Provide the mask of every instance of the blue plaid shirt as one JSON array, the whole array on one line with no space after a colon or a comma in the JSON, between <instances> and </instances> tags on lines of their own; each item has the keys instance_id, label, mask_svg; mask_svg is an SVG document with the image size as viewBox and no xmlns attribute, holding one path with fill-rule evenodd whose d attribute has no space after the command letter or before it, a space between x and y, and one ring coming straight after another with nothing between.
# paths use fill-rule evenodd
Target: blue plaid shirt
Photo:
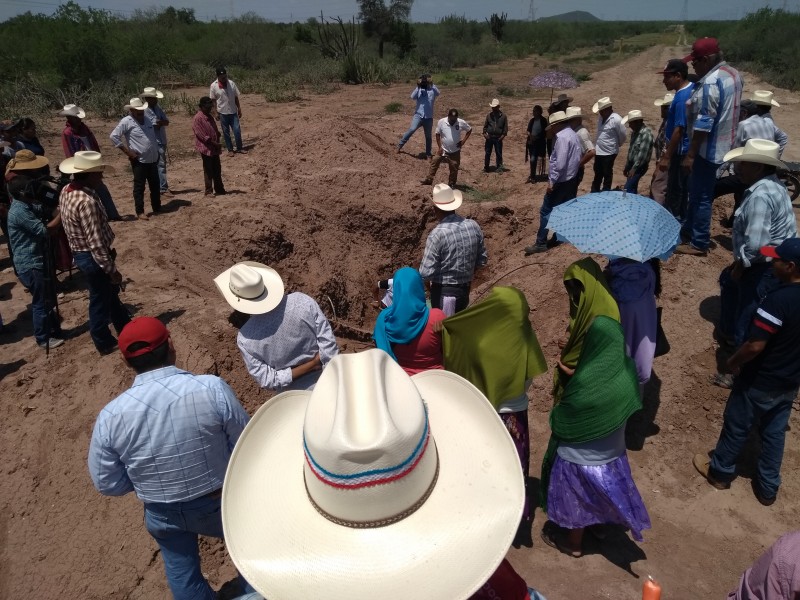
<instances>
[{"instance_id":1,"label":"blue plaid shirt","mask_svg":"<svg viewBox=\"0 0 800 600\"><path fill-rule=\"evenodd\" d=\"M716 66L695 84L687 109L687 116L690 140L695 131L705 132L709 135L699 148L699 155L712 163L721 164L725 155L734 145L739 116L743 82L741 77L736 70L723 61Z\"/></svg>"},{"instance_id":2,"label":"blue plaid shirt","mask_svg":"<svg viewBox=\"0 0 800 600\"><path fill-rule=\"evenodd\" d=\"M44 270L44 251L47 231L43 222L37 215L30 204L14 199L8 213L8 231L9 241L13 254L13 261L17 272L23 273L33 269Z\"/></svg>"},{"instance_id":3,"label":"blue plaid shirt","mask_svg":"<svg viewBox=\"0 0 800 600\"><path fill-rule=\"evenodd\" d=\"M221 488L232 451L249 418L230 387L220 378L209 375L197 375L169 366L137 375L131 388L113 400L101 411L95 424L89 450L88 467L94 485L103 495L120 496L132 491L144 502L172 503L192 500Z\"/></svg>"},{"instance_id":4,"label":"blue plaid shirt","mask_svg":"<svg viewBox=\"0 0 800 600\"><path fill-rule=\"evenodd\" d=\"M793 208L785 186L774 174L761 179L746 190L740 207L736 210L732 232L733 252L735 260L740 260L745 267L749 267L754 263L763 262L767 259L759 252L760 248L768 245L777 246L786 239L797 237L797 226Z\"/></svg>"},{"instance_id":5,"label":"blue plaid shirt","mask_svg":"<svg viewBox=\"0 0 800 600\"><path fill-rule=\"evenodd\" d=\"M474 221L453 213L444 217L428 236L419 272L423 279L444 285L457 285L471 283L475 269L486 264L489 258L484 243L484 237L479 225Z\"/></svg>"}]
</instances>

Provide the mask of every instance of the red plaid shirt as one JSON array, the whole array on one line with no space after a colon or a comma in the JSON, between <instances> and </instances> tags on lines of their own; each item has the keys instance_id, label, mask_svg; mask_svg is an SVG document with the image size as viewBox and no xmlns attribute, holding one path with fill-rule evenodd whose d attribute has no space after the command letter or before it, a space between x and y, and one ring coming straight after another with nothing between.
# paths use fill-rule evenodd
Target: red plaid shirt
<instances>
[{"instance_id":1,"label":"red plaid shirt","mask_svg":"<svg viewBox=\"0 0 800 600\"><path fill-rule=\"evenodd\" d=\"M213 117L202 112L198 111L193 118L192 124L192 128L195 135L195 147L197 151L206 156L215 156L221 154L221 148L215 144L219 144L220 133Z\"/></svg>"},{"instance_id":2,"label":"red plaid shirt","mask_svg":"<svg viewBox=\"0 0 800 600\"><path fill-rule=\"evenodd\" d=\"M115 236L108 222L107 214L100 200L94 191L73 182L66 186L61 193L59 203L63 226L72 252L91 252L93 259L108 275L115 273L116 269L112 255L112 246Z\"/></svg>"}]
</instances>

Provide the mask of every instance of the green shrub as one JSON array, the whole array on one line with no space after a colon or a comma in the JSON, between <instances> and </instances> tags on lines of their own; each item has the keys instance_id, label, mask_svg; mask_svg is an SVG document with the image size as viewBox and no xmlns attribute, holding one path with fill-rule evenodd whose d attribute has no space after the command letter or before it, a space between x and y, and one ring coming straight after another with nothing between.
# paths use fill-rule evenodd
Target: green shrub
<instances>
[{"instance_id":1,"label":"green shrub","mask_svg":"<svg viewBox=\"0 0 800 600\"><path fill-rule=\"evenodd\" d=\"M384 111L388 114L395 114L399 112L403 109L403 104L399 102L392 102L384 106Z\"/></svg>"}]
</instances>

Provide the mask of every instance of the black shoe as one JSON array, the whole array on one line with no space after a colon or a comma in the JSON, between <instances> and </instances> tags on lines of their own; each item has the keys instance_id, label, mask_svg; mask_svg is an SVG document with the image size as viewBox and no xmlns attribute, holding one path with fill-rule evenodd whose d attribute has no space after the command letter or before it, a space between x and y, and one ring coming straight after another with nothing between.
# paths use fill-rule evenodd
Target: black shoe
<instances>
[{"instance_id":1,"label":"black shoe","mask_svg":"<svg viewBox=\"0 0 800 600\"><path fill-rule=\"evenodd\" d=\"M751 479L751 486L754 494L758 502L764 506L770 506L775 503L777 496L769 497L763 495L759 486L755 479Z\"/></svg>"},{"instance_id":2,"label":"black shoe","mask_svg":"<svg viewBox=\"0 0 800 600\"><path fill-rule=\"evenodd\" d=\"M217 197L218 196L222 195L226 195L228 193L224 190L216 192Z\"/></svg>"},{"instance_id":3,"label":"black shoe","mask_svg":"<svg viewBox=\"0 0 800 600\"><path fill-rule=\"evenodd\" d=\"M546 244L537 244L539 243L529 246L524 249L525 257L536 253L546 252L548 248Z\"/></svg>"},{"instance_id":4,"label":"black shoe","mask_svg":"<svg viewBox=\"0 0 800 600\"><path fill-rule=\"evenodd\" d=\"M110 354L117 350L118 346L116 341L111 345L103 347L97 347L98 353L101 355L105 356Z\"/></svg>"},{"instance_id":5,"label":"black shoe","mask_svg":"<svg viewBox=\"0 0 800 600\"><path fill-rule=\"evenodd\" d=\"M529 548L533 548L532 532L531 534L532 524L532 519L523 519L520 523L512 544L514 548L518 549L522 546Z\"/></svg>"}]
</instances>

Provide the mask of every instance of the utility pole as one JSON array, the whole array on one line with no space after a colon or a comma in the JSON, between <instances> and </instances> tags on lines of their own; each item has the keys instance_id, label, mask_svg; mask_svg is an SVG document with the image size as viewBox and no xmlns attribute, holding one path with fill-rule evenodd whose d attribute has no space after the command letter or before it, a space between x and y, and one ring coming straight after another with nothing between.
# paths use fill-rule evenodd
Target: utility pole
<instances>
[{"instance_id":1,"label":"utility pole","mask_svg":"<svg viewBox=\"0 0 800 600\"><path fill-rule=\"evenodd\" d=\"M536 15L535 4L534 0L530 0L529 6L528 19L530 21L535 21L536 19Z\"/></svg>"},{"instance_id":2,"label":"utility pole","mask_svg":"<svg viewBox=\"0 0 800 600\"><path fill-rule=\"evenodd\" d=\"M688 0L684 0L683 6L681 14L680 19L682 23L686 23L688 20Z\"/></svg>"}]
</instances>

